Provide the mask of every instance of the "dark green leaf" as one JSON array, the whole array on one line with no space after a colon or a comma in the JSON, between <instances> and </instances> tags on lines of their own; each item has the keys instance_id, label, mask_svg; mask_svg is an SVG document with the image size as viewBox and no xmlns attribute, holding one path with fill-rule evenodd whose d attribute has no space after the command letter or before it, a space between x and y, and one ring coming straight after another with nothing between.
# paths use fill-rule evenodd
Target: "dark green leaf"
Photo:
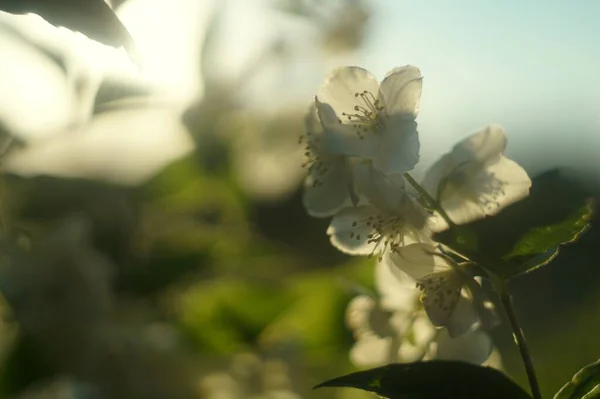
<instances>
[{"instance_id":1,"label":"dark green leaf","mask_svg":"<svg viewBox=\"0 0 600 399\"><path fill-rule=\"evenodd\" d=\"M0 397L11 397L19 394L37 382L53 377L56 373L44 360L40 355L39 350L32 339L24 335L19 335L13 344L7 357L2 364L2 372L0 375Z\"/></svg>"},{"instance_id":2,"label":"dark green leaf","mask_svg":"<svg viewBox=\"0 0 600 399\"><path fill-rule=\"evenodd\" d=\"M431 361L402 364L392 364L378 368L354 373L327 381L314 388L329 387L350 387L365 390L390 399L408 399L413 398L430 399L455 398L522 399L531 398L528 394L501 372L492 368L479 366L464 362L435 360Z\"/></svg>"},{"instance_id":3,"label":"dark green leaf","mask_svg":"<svg viewBox=\"0 0 600 399\"><path fill-rule=\"evenodd\" d=\"M589 222L592 216L592 201L588 199L585 203L573 212L565 219L556 223L540 227L535 227L520 238L509 253L504 256L505 260L509 260L516 257L525 256L538 255L558 246L559 245L574 242L580 235L586 231L589 226Z\"/></svg>"},{"instance_id":4,"label":"dark green leaf","mask_svg":"<svg viewBox=\"0 0 600 399\"><path fill-rule=\"evenodd\" d=\"M600 360L586 366L576 373L571 380L564 386L563 386L555 396L554 399L587 399L600 398Z\"/></svg>"},{"instance_id":5,"label":"dark green leaf","mask_svg":"<svg viewBox=\"0 0 600 399\"><path fill-rule=\"evenodd\" d=\"M573 242L579 238L587 229L593 213L593 205L587 194L579 184L560 175L559 171L553 170L533 179L533 184L530 196L523 200L508 207L494 217L490 217L437 234L434 238L439 242L454 248L475 260L481 260L481 256L495 261L495 265L487 265L500 275L508 278L535 270L551 261L558 253L559 246Z\"/></svg>"}]
</instances>

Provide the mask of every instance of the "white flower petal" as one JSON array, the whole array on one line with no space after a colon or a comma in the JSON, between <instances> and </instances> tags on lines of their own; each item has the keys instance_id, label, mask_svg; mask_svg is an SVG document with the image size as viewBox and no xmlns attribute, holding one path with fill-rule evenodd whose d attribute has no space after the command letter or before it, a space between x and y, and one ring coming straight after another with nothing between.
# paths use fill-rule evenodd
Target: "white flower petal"
<instances>
[{"instance_id":1,"label":"white flower petal","mask_svg":"<svg viewBox=\"0 0 600 399\"><path fill-rule=\"evenodd\" d=\"M353 298L349 303L346 309L346 324L348 328L352 330L355 336L361 336L364 332L370 331L369 320L369 315L377 305L374 298L366 295L360 295Z\"/></svg>"},{"instance_id":2,"label":"white flower petal","mask_svg":"<svg viewBox=\"0 0 600 399\"><path fill-rule=\"evenodd\" d=\"M372 158L375 154L377 142L377 136L373 134L361 135L357 134L357 129L353 124L347 123L339 117L334 109L329 104L321 102L315 98L315 105L317 109L319 118L324 129L323 142L323 151L330 154L335 154L353 156L359 156L367 158Z\"/></svg>"},{"instance_id":3,"label":"white flower petal","mask_svg":"<svg viewBox=\"0 0 600 399\"><path fill-rule=\"evenodd\" d=\"M375 250L378 243L370 242L369 236L372 231L370 223L371 218L375 218L379 213L377 209L371 206L361 206L352 208L346 208L336 214L333 218L328 228L327 233L330 237L331 243L342 252L353 255L371 255Z\"/></svg>"},{"instance_id":4,"label":"white flower petal","mask_svg":"<svg viewBox=\"0 0 600 399\"><path fill-rule=\"evenodd\" d=\"M454 223L459 225L468 223L485 217L486 215L485 211L476 199L473 199L469 197L462 196L458 193L454 192L449 195L445 192L441 199L441 207L445 210L449 217Z\"/></svg>"},{"instance_id":5,"label":"white flower petal","mask_svg":"<svg viewBox=\"0 0 600 399\"><path fill-rule=\"evenodd\" d=\"M330 157L321 159L323 166L320 170L322 173L316 170L310 171L306 181L305 190L303 196L303 202L305 207L310 215L316 217L324 217L331 216L340 210L345 207L351 206L352 202L349 194L352 182L352 178L350 169L344 157Z\"/></svg>"},{"instance_id":6,"label":"white flower petal","mask_svg":"<svg viewBox=\"0 0 600 399\"><path fill-rule=\"evenodd\" d=\"M366 91L376 98L379 91L379 84L376 78L363 68L355 67L342 67L334 70L325 80L318 92L315 102L321 122L326 131L325 138L325 147L326 151L333 153L366 157L372 159L375 149L374 134L359 135L353 122L346 115L356 114L355 107L364 105L361 97L357 95Z\"/></svg>"},{"instance_id":7,"label":"white flower petal","mask_svg":"<svg viewBox=\"0 0 600 399\"><path fill-rule=\"evenodd\" d=\"M396 117L386 118L386 127L378 133L380 138L374 160L374 167L386 174L400 174L411 171L419 161L419 153L420 145L418 135L416 122L403 120L401 117L395 116Z\"/></svg>"},{"instance_id":8,"label":"white flower petal","mask_svg":"<svg viewBox=\"0 0 600 399\"><path fill-rule=\"evenodd\" d=\"M428 314L434 325L445 326L447 329L449 336L454 338L463 334L479 321L478 315L474 306L472 299L466 292L466 290L463 290L459 299L456 304L453 311L449 317L441 314L437 314L434 316L430 311Z\"/></svg>"},{"instance_id":9,"label":"white flower petal","mask_svg":"<svg viewBox=\"0 0 600 399\"><path fill-rule=\"evenodd\" d=\"M412 328L413 340L418 346L425 347L434 339L438 331L432 324L428 318L422 313L417 317L413 320Z\"/></svg>"},{"instance_id":10,"label":"white flower petal","mask_svg":"<svg viewBox=\"0 0 600 399\"><path fill-rule=\"evenodd\" d=\"M399 361L404 362L409 362L422 360L431 345L432 344L437 333L437 330L423 313L419 313L409 325L409 329L404 328L404 336L398 352Z\"/></svg>"},{"instance_id":11,"label":"white flower petal","mask_svg":"<svg viewBox=\"0 0 600 399\"><path fill-rule=\"evenodd\" d=\"M458 165L457 160L452 156L452 152L444 155L434 164L429 168L421 185L430 195L437 199L440 188L440 184Z\"/></svg>"},{"instance_id":12,"label":"white flower petal","mask_svg":"<svg viewBox=\"0 0 600 399\"><path fill-rule=\"evenodd\" d=\"M445 155L429 170L423 183L424 188L437 199L455 224L464 224L496 213L506 206L527 196L532 182L525 171L517 164L502 155L506 145L506 138L503 131L498 126L492 125L464 140L456 146L451 153Z\"/></svg>"},{"instance_id":13,"label":"white flower petal","mask_svg":"<svg viewBox=\"0 0 600 399\"><path fill-rule=\"evenodd\" d=\"M382 173L374 168L371 161L356 163L353 169L356 192L362 195L373 205L382 210L391 211L397 210L398 206L407 194L404 179L402 175L394 175L386 176Z\"/></svg>"},{"instance_id":14,"label":"white flower petal","mask_svg":"<svg viewBox=\"0 0 600 399\"><path fill-rule=\"evenodd\" d=\"M417 115L422 89L422 77L419 69L414 66L409 65L396 68L389 72L381 84L380 89L380 94L384 101L386 113L389 115L400 115L405 118L414 120Z\"/></svg>"},{"instance_id":15,"label":"white flower petal","mask_svg":"<svg viewBox=\"0 0 600 399\"><path fill-rule=\"evenodd\" d=\"M473 363L478 365L483 363L489 358L493 348L493 344L491 339L488 334L481 330L477 329L473 329L456 338L451 338L447 331L440 331L437 340L437 358L441 359L458 360Z\"/></svg>"},{"instance_id":16,"label":"white flower petal","mask_svg":"<svg viewBox=\"0 0 600 399\"><path fill-rule=\"evenodd\" d=\"M415 243L397 249L390 254L390 259L393 265L400 270L406 273L416 280L420 280L432 274L443 273L447 271L452 272L452 268L448 262L442 257L433 254L438 252L433 245L422 243Z\"/></svg>"},{"instance_id":17,"label":"white flower petal","mask_svg":"<svg viewBox=\"0 0 600 399\"><path fill-rule=\"evenodd\" d=\"M482 192L480 202L482 201L488 215L495 214L505 207L528 196L532 182L527 173L522 167L515 162L503 156L497 162L487 167L488 181L484 186L480 186L480 192Z\"/></svg>"},{"instance_id":18,"label":"white flower petal","mask_svg":"<svg viewBox=\"0 0 600 399\"><path fill-rule=\"evenodd\" d=\"M390 362L391 352L393 341L392 337L380 338L373 334L367 334L360 338L354 345L350 351L350 359L353 364L357 366L376 366L385 364Z\"/></svg>"},{"instance_id":19,"label":"white flower petal","mask_svg":"<svg viewBox=\"0 0 600 399\"><path fill-rule=\"evenodd\" d=\"M415 345L407 340L403 340L400 345L398 352L398 357L397 362L405 363L419 361L422 359L425 353L425 348Z\"/></svg>"},{"instance_id":20,"label":"white flower petal","mask_svg":"<svg viewBox=\"0 0 600 399\"><path fill-rule=\"evenodd\" d=\"M375 274L375 285L380 295L380 300L382 308L391 311L401 311L408 312L414 310L416 304L420 295L420 291L415 287L415 280L391 264L388 253L383 256L383 261L377 263Z\"/></svg>"},{"instance_id":21,"label":"white flower petal","mask_svg":"<svg viewBox=\"0 0 600 399\"><path fill-rule=\"evenodd\" d=\"M507 144L507 140L504 132L500 126L496 125L489 125L484 129L472 135L455 145L452 154L459 164L466 162L474 162L483 163L489 161L493 161L504 152Z\"/></svg>"},{"instance_id":22,"label":"white flower petal","mask_svg":"<svg viewBox=\"0 0 600 399\"><path fill-rule=\"evenodd\" d=\"M359 67L341 67L333 70L326 78L324 82L319 89L317 96L319 102L329 105L334 111L338 117L338 119L342 119L342 113L354 113L354 108L357 104L356 93L369 92L375 95L379 92L379 82L371 73L364 69Z\"/></svg>"}]
</instances>

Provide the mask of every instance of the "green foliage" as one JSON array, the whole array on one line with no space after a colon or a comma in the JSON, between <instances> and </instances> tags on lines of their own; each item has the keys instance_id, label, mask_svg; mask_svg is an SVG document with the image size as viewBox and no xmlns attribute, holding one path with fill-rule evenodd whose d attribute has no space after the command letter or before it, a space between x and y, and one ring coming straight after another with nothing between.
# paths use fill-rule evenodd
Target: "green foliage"
<instances>
[{"instance_id":1,"label":"green foliage","mask_svg":"<svg viewBox=\"0 0 600 399\"><path fill-rule=\"evenodd\" d=\"M593 213L593 204L578 184L562 176L555 170L542 175L534 180L530 196L523 200L510 206L495 216L451 229L436 235L434 239L456 249L504 278L512 278L532 271L552 261L558 254L559 246L574 242L588 229Z\"/></svg>"},{"instance_id":2,"label":"green foliage","mask_svg":"<svg viewBox=\"0 0 600 399\"><path fill-rule=\"evenodd\" d=\"M534 227L517 241L513 248L504 258L508 260L519 257L538 255L558 246L576 241L582 233L586 231L589 226L589 222L592 216L592 201L588 199L585 203L573 212L565 219L556 223L541 227Z\"/></svg>"},{"instance_id":3,"label":"green foliage","mask_svg":"<svg viewBox=\"0 0 600 399\"><path fill-rule=\"evenodd\" d=\"M498 398L525 399L530 397L527 393L502 373L496 369L455 361L443 361L439 360L402 364L393 364L369 370L354 373L327 381L316 386L315 388L328 387L350 387L365 390L390 399L429 398L429 399L454 397L459 398Z\"/></svg>"},{"instance_id":4,"label":"green foliage","mask_svg":"<svg viewBox=\"0 0 600 399\"><path fill-rule=\"evenodd\" d=\"M562 387L554 397L554 399L587 399L600 398L600 360L595 362L584 367L573 376L572 380Z\"/></svg>"},{"instance_id":5,"label":"green foliage","mask_svg":"<svg viewBox=\"0 0 600 399\"><path fill-rule=\"evenodd\" d=\"M25 335L18 335L2 365L2 371L0 374L0 397L10 397L20 393L38 381L53 377L56 373L40 354L39 349L31 338Z\"/></svg>"}]
</instances>

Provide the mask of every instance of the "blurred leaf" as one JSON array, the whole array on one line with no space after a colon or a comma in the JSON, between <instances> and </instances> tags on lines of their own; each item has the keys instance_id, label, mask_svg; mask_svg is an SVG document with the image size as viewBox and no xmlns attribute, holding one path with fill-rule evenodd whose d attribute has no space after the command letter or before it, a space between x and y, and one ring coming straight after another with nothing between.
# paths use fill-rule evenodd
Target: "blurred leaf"
<instances>
[{"instance_id":1,"label":"blurred leaf","mask_svg":"<svg viewBox=\"0 0 600 399\"><path fill-rule=\"evenodd\" d=\"M434 235L435 240L454 248L475 260L485 257L499 263L486 266L494 268L495 272L504 277L509 278L534 270L548 263L557 256L559 246L573 242L579 238L588 228L593 212L593 205L586 191L577 183L560 175L556 169L533 179L533 186L530 194L527 198L508 207L496 215Z\"/></svg>"},{"instance_id":2,"label":"blurred leaf","mask_svg":"<svg viewBox=\"0 0 600 399\"><path fill-rule=\"evenodd\" d=\"M290 304L291 300L289 292L279 286L272 284L259 284L237 279L223 279L197 284L189 290L180 298L179 305L182 326L199 349L205 353L228 354L253 346L262 330Z\"/></svg>"},{"instance_id":3,"label":"blurred leaf","mask_svg":"<svg viewBox=\"0 0 600 399\"><path fill-rule=\"evenodd\" d=\"M15 14L21 14L34 13L39 15L52 25L65 27L71 30L80 32L92 39L107 45L117 47L124 46L130 54L135 54L133 40L129 33L109 6L104 0L0 0L0 10Z\"/></svg>"},{"instance_id":4,"label":"blurred leaf","mask_svg":"<svg viewBox=\"0 0 600 399\"><path fill-rule=\"evenodd\" d=\"M526 399L530 397L526 392L501 372L495 369L456 361L438 361L433 361L399 364L392 364L377 368L354 373L327 381L316 386L315 388L328 387L350 387L365 390L390 399L407 399L411 398L432 399L458 398L517 399Z\"/></svg>"},{"instance_id":5,"label":"blurred leaf","mask_svg":"<svg viewBox=\"0 0 600 399\"><path fill-rule=\"evenodd\" d=\"M278 318L274 319L262 333L259 339L262 345L271 346L292 342L299 344L303 347L307 357L316 364L326 365L330 363L332 358L342 355L346 357L349 349L353 343L352 334L345 326L345 316L348 303L356 293L355 287L357 283L372 286L373 272L373 262L365 258L360 258L325 272L312 272L286 280L285 287L293 296L293 301Z\"/></svg>"},{"instance_id":6,"label":"blurred leaf","mask_svg":"<svg viewBox=\"0 0 600 399\"><path fill-rule=\"evenodd\" d=\"M587 399L600 398L600 360L595 362L584 367L573 376L572 380L562 387L554 397L554 399Z\"/></svg>"},{"instance_id":7,"label":"blurred leaf","mask_svg":"<svg viewBox=\"0 0 600 399\"><path fill-rule=\"evenodd\" d=\"M27 336L20 334L16 339L7 357L1 367L0 380L0 397L11 397L20 393L35 383L55 376L56 372L40 357L40 353L36 347L32 339Z\"/></svg>"}]
</instances>

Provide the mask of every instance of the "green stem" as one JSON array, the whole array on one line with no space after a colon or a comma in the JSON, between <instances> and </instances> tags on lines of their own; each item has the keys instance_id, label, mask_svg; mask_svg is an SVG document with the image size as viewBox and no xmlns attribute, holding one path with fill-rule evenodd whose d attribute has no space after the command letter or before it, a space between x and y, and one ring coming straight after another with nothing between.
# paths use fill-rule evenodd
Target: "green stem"
<instances>
[{"instance_id":1,"label":"green stem","mask_svg":"<svg viewBox=\"0 0 600 399\"><path fill-rule=\"evenodd\" d=\"M409 173L402 174L409 183L421 196L427 203L429 207L433 209L438 212L450 227L455 226L449 216L444 210L438 202L424 189L421 186Z\"/></svg>"},{"instance_id":2,"label":"green stem","mask_svg":"<svg viewBox=\"0 0 600 399\"><path fill-rule=\"evenodd\" d=\"M542 398L533 363L528 346L525 339L523 332L518 323L512 302L512 299L504 282L499 288L499 296L510 324L516 344L517 344L527 375L532 395L534 399L542 399Z\"/></svg>"}]
</instances>

